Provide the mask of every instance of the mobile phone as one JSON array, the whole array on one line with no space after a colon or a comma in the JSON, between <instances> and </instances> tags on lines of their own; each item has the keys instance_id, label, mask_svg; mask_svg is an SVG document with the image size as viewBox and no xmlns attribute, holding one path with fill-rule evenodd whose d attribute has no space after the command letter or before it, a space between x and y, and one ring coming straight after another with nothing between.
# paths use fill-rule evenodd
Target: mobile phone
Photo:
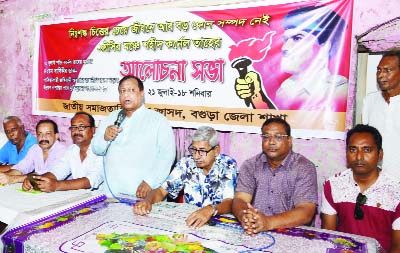
<instances>
[{"instance_id":1,"label":"mobile phone","mask_svg":"<svg viewBox=\"0 0 400 253\"><path fill-rule=\"evenodd\" d=\"M39 191L41 191L37 183L38 181L42 181L41 180L33 178L33 176L36 176L36 174L29 174L27 175L30 182L34 190Z\"/></svg>"},{"instance_id":2,"label":"mobile phone","mask_svg":"<svg viewBox=\"0 0 400 253\"><path fill-rule=\"evenodd\" d=\"M4 233L2 232L5 232L8 226L9 225L3 222L4 221L0 221L0 235Z\"/></svg>"},{"instance_id":3,"label":"mobile phone","mask_svg":"<svg viewBox=\"0 0 400 253\"><path fill-rule=\"evenodd\" d=\"M217 224L214 220L210 220L206 223L210 226L215 226Z\"/></svg>"}]
</instances>

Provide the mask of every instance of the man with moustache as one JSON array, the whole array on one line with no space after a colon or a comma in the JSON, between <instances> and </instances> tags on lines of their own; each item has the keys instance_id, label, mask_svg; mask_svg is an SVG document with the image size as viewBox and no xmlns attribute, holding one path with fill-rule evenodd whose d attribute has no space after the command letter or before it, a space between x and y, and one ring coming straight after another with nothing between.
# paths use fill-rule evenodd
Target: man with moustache
<instances>
[{"instance_id":1,"label":"man with moustache","mask_svg":"<svg viewBox=\"0 0 400 253\"><path fill-rule=\"evenodd\" d=\"M10 170L11 166L16 164L24 158L32 146L37 143L37 139L33 135L26 131L22 122L18 117L14 116L7 116L3 121L3 125L4 131L8 140L2 147L0 150L0 172L4 172Z\"/></svg>"},{"instance_id":2,"label":"man with moustache","mask_svg":"<svg viewBox=\"0 0 400 253\"><path fill-rule=\"evenodd\" d=\"M142 81L138 77L128 75L121 79L118 86L119 98L122 109L111 113L101 124L93 139L91 146L95 154L104 156L105 168L105 181L110 195L117 198L128 195L134 197L145 198L151 190L157 188L162 184L169 173L175 158L175 138L171 127L167 119L159 113L149 109L144 106L144 86Z\"/></svg>"},{"instance_id":3,"label":"man with moustache","mask_svg":"<svg viewBox=\"0 0 400 253\"><path fill-rule=\"evenodd\" d=\"M192 137L192 142L189 148L190 155L184 157L178 162L173 170L164 183L159 187L148 194L144 201L135 204L134 211L136 214L143 215L150 213L153 204L162 201L168 194L173 198L177 198L182 189L184 191L184 202L202 207L188 216L186 220L186 224L191 227L196 228L203 226L209 219L218 214L230 213L232 200L236 183L237 164L235 160L228 156L220 153L220 148L217 133L212 127L203 126L198 128Z\"/></svg>"},{"instance_id":4,"label":"man with moustache","mask_svg":"<svg viewBox=\"0 0 400 253\"><path fill-rule=\"evenodd\" d=\"M244 162L239 171L238 183L233 201L232 209L233 213L242 225L244 232L250 235L254 235L260 232L280 228L294 227L296 226L310 224L314 218L318 201L317 186L317 177L315 165L305 157L292 151L292 140L290 126L286 121L280 118L270 118L263 123L262 130L262 152Z\"/></svg>"},{"instance_id":5,"label":"man with moustache","mask_svg":"<svg viewBox=\"0 0 400 253\"><path fill-rule=\"evenodd\" d=\"M103 166L102 157L94 154L90 146L90 144L96 129L95 124L95 120L91 114L84 112L77 112L71 120L71 125L69 128L73 142L68 148L60 162L55 165L50 171L41 176L34 176L34 178L38 179L38 186L41 191L48 192L82 189L98 189L103 182ZM23 189L30 190L32 186L26 181L23 186ZM66 180L69 175L71 175L71 179Z\"/></svg>"},{"instance_id":6,"label":"man with moustache","mask_svg":"<svg viewBox=\"0 0 400 253\"><path fill-rule=\"evenodd\" d=\"M383 139L382 147L385 153L382 162L382 169L387 173L391 174L400 183L400 156L397 148L400 141L400 57L400 52L391 52L383 55L378 65L376 75L377 81L380 91L375 92L367 95L364 101L363 107L362 118L363 123L376 127L382 135Z\"/></svg>"},{"instance_id":7,"label":"man with moustache","mask_svg":"<svg viewBox=\"0 0 400 253\"><path fill-rule=\"evenodd\" d=\"M50 171L58 163L65 152L66 147L58 141L58 127L56 123L49 119L45 119L38 122L36 126L36 135L38 139L38 144L33 145L26 155L26 157L15 165L11 167L10 171L4 173L0 173L0 184L11 184L21 182L25 180L29 181L26 174L33 172L40 175Z\"/></svg>"},{"instance_id":8,"label":"man with moustache","mask_svg":"<svg viewBox=\"0 0 400 253\"><path fill-rule=\"evenodd\" d=\"M377 240L386 252L400 252L400 185L389 175L385 171L381 171L378 164L384 155L382 147L382 137L377 129L368 125L357 125L347 133L346 144L346 156L348 169L332 177L325 182L322 197L321 213L322 215L322 228L371 237Z\"/></svg>"}]
</instances>

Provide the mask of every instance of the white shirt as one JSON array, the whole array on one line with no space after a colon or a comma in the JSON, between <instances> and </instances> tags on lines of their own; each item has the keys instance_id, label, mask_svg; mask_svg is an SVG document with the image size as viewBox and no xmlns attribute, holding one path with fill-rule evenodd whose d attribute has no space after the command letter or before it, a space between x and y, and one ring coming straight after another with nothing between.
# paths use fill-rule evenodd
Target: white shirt
<instances>
[{"instance_id":1,"label":"white shirt","mask_svg":"<svg viewBox=\"0 0 400 253\"><path fill-rule=\"evenodd\" d=\"M103 181L103 164L102 157L94 154L90 146L87 151L87 155L85 159L81 162L80 155L80 148L75 143L68 147L68 148L60 162L56 164L54 168L51 172L56 176L57 180L65 180L68 175L72 173L72 179L82 178L86 177L90 182L92 189L98 188Z\"/></svg>"},{"instance_id":2,"label":"white shirt","mask_svg":"<svg viewBox=\"0 0 400 253\"><path fill-rule=\"evenodd\" d=\"M383 140L382 148L384 153L383 156L382 168L385 172L394 176L396 181L400 183L400 153L398 145L400 142L400 95L396 96L390 98L390 105L385 101L380 91L378 91L367 95L364 100L362 118L363 123L371 125L378 129L382 136Z\"/></svg>"}]
</instances>

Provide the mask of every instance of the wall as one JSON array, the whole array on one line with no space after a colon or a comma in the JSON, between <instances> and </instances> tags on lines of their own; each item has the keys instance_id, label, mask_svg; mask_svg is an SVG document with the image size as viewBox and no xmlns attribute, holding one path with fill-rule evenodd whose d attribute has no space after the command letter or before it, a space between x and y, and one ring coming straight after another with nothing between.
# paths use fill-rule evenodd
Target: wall
<instances>
[{"instance_id":1,"label":"wall","mask_svg":"<svg viewBox=\"0 0 400 253\"><path fill-rule=\"evenodd\" d=\"M95 0L0 0L0 64L1 68L0 75L0 118L12 114L21 116L27 129L33 132L36 122L43 117L31 115L31 107L32 57L34 37L34 21L51 20L64 16L100 10L155 3L162 3L166 6L185 6L193 3L207 5L216 1L178 1L156 0L105 0L101 1ZM325 179L336 172L341 170L345 167L344 142L339 140L317 139L310 140L294 140L294 150L304 154L318 166L319 178L319 185ZM353 31L355 35L361 34L373 27L397 16L397 11L400 7L400 0L355 0ZM230 154L238 160L239 164L252 155L260 151L261 144L259 136L253 134L235 133L221 133L225 138L228 134L229 139L224 145L224 151ZM348 114L347 121L348 127L352 125L353 104L357 59L355 41L353 41L353 49L350 80L350 101L348 105ZM70 119L60 118L53 118L59 125L62 140L70 144L69 133L67 129ZM228 3L234 1L218 1L218 3Z\"/></svg>"}]
</instances>

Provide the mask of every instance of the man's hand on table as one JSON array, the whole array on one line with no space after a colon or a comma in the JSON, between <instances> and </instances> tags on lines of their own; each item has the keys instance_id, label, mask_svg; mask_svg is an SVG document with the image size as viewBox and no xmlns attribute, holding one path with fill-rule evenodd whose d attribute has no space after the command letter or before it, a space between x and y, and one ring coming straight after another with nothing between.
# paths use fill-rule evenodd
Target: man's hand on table
<instances>
[{"instance_id":1,"label":"man's hand on table","mask_svg":"<svg viewBox=\"0 0 400 253\"><path fill-rule=\"evenodd\" d=\"M53 192L56 190L57 186L57 180L47 177L36 175L34 176L33 176L40 191L47 192ZM22 189L26 191L30 191L34 190L34 188L28 176L24 180L22 185Z\"/></svg>"},{"instance_id":2,"label":"man's hand on table","mask_svg":"<svg viewBox=\"0 0 400 253\"><path fill-rule=\"evenodd\" d=\"M254 209L250 203L247 203L247 209L242 210L241 213L240 217L237 217L242 226L246 233L247 233L246 229L248 229L252 227L252 225L251 221L253 217L252 210Z\"/></svg>"},{"instance_id":3,"label":"man's hand on table","mask_svg":"<svg viewBox=\"0 0 400 253\"><path fill-rule=\"evenodd\" d=\"M270 217L267 216L257 210L257 212L253 214L253 216L251 220L252 226L246 232L250 235L254 235L261 232L266 231L273 229L273 228Z\"/></svg>"},{"instance_id":4,"label":"man's hand on table","mask_svg":"<svg viewBox=\"0 0 400 253\"><path fill-rule=\"evenodd\" d=\"M243 228L245 233L252 236L260 232L265 231L272 229L272 227L269 221L269 217L260 212L249 203L248 204L248 209L244 210L243 211L241 219L239 219Z\"/></svg>"},{"instance_id":5,"label":"man's hand on table","mask_svg":"<svg viewBox=\"0 0 400 253\"><path fill-rule=\"evenodd\" d=\"M54 192L57 188L57 184L58 180L43 176L34 176L34 179L36 179L37 184L40 190L44 192Z\"/></svg>"},{"instance_id":6,"label":"man's hand on table","mask_svg":"<svg viewBox=\"0 0 400 253\"><path fill-rule=\"evenodd\" d=\"M139 202L134 205L133 210L135 214L141 215L145 215L149 214L152 208L152 204L149 202L145 200L146 201Z\"/></svg>"},{"instance_id":7,"label":"man's hand on table","mask_svg":"<svg viewBox=\"0 0 400 253\"><path fill-rule=\"evenodd\" d=\"M138 187L136 193L136 197L141 198L143 198L144 199L152 189L149 184L148 184L143 180L139 186Z\"/></svg>"},{"instance_id":8,"label":"man's hand on table","mask_svg":"<svg viewBox=\"0 0 400 253\"><path fill-rule=\"evenodd\" d=\"M25 191L29 191L33 190L33 187L31 183L30 182L29 178L27 177L26 177L23 182L22 187L23 190Z\"/></svg>"},{"instance_id":9,"label":"man's hand on table","mask_svg":"<svg viewBox=\"0 0 400 253\"><path fill-rule=\"evenodd\" d=\"M9 175L8 175L4 173L0 173L0 184L5 185L9 184L10 180L9 179Z\"/></svg>"},{"instance_id":10,"label":"man's hand on table","mask_svg":"<svg viewBox=\"0 0 400 253\"><path fill-rule=\"evenodd\" d=\"M213 216L214 210L211 206L206 206L192 213L187 217L186 222L187 226L194 228L199 228L209 221L208 220Z\"/></svg>"}]
</instances>

